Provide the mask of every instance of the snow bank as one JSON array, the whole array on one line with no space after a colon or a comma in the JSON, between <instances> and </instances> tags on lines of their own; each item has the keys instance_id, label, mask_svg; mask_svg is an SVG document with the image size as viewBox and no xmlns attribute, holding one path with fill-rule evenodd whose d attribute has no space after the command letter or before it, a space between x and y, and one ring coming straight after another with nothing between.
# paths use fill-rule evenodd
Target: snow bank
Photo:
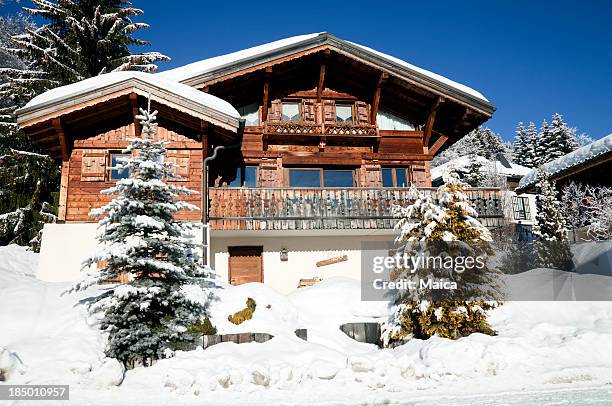
<instances>
[{"instance_id":1,"label":"snow bank","mask_svg":"<svg viewBox=\"0 0 612 406\"><path fill-rule=\"evenodd\" d=\"M71 384L71 403L82 405L120 404L229 404L377 404L427 398L435 405L442 398L449 404L459 403L451 400L481 394L486 399L502 391L519 392L568 389L595 390L598 396L612 381L612 302L510 302L491 312L491 323L498 333L496 337L476 334L454 341L438 338L411 341L397 348L381 350L372 345L355 342L339 331L339 324L357 321L383 321L387 311L385 302L360 302L359 282L342 278L330 278L314 286L297 290L286 297L263 285L222 286L217 292L218 299L211 308L213 322L221 333L253 332L270 333L275 337L265 343L221 343L204 350L178 352L174 358L162 360L148 368L138 368L125 372L117 362L104 357L105 338L97 329L97 320L88 317L83 304L88 294L60 295L67 285L62 283L44 283L30 276L31 269L5 265L6 254L21 250L11 246L0 253L0 301L0 369L6 369L9 383ZM227 316L243 308L248 297L255 299L257 306L252 319L239 325L227 322ZM308 341L301 340L293 334L296 328L308 328ZM24 251L25 263L35 264L37 255Z\"/></svg>"}]
</instances>

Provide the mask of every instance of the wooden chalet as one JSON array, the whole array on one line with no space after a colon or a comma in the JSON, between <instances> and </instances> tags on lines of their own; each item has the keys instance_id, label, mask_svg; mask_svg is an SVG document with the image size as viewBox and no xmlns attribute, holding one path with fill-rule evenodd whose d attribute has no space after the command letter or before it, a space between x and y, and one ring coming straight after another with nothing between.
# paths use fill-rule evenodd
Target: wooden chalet
<instances>
[{"instance_id":1,"label":"wooden chalet","mask_svg":"<svg viewBox=\"0 0 612 406\"><path fill-rule=\"evenodd\" d=\"M407 189L411 182L422 188L432 187L429 162L433 156L491 117L495 107L479 92L396 58L323 32L294 37L197 62L158 74L119 73L91 79L40 95L19 112L20 127L62 163L62 183L59 220L70 222L91 221L86 214L107 199L98 192L112 184L119 175L112 168L116 156L127 143L127 137L140 134L135 115L150 93L154 110L159 110L159 138L170 140L168 158L177 162L183 184L208 196L213 264L233 283L263 280L263 258L267 249L260 239L277 237L286 231L284 239L365 230L392 230L391 206L405 202ZM470 192L483 218L493 225L501 213L497 191L477 189ZM203 157L210 157L217 146L229 146L208 163L208 188L202 188ZM186 219L199 219L199 213L184 214ZM300 277L309 278L316 276L304 271ZM311 251L327 252L322 246Z\"/></svg>"}]
</instances>

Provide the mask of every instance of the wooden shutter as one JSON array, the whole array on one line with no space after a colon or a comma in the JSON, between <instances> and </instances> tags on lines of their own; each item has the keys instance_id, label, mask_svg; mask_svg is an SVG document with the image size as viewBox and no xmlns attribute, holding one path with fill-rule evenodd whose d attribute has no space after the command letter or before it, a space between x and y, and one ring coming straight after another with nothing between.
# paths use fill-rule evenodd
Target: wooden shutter
<instances>
[{"instance_id":1,"label":"wooden shutter","mask_svg":"<svg viewBox=\"0 0 612 406\"><path fill-rule=\"evenodd\" d=\"M271 121L281 121L282 111L282 104L280 100L273 100L271 104L268 115L268 120Z\"/></svg>"},{"instance_id":2,"label":"wooden shutter","mask_svg":"<svg viewBox=\"0 0 612 406\"><path fill-rule=\"evenodd\" d=\"M84 149L82 152L81 181L104 181L105 178L107 155L108 155L106 150L98 149Z\"/></svg>"},{"instance_id":3,"label":"wooden shutter","mask_svg":"<svg viewBox=\"0 0 612 406\"><path fill-rule=\"evenodd\" d=\"M315 109L315 105L314 101L310 100L304 100L302 104L302 115L303 119L305 122L314 123L315 121L316 114Z\"/></svg>"},{"instance_id":4,"label":"wooden shutter","mask_svg":"<svg viewBox=\"0 0 612 406\"><path fill-rule=\"evenodd\" d=\"M356 113L357 118L356 122L361 125L365 125L369 124L369 107L367 103L361 101L357 101L356 104Z\"/></svg>"},{"instance_id":5,"label":"wooden shutter","mask_svg":"<svg viewBox=\"0 0 612 406\"><path fill-rule=\"evenodd\" d=\"M372 164L366 164L361 166L360 170L361 174L361 187L378 187L382 186L382 179L381 166Z\"/></svg>"},{"instance_id":6,"label":"wooden shutter","mask_svg":"<svg viewBox=\"0 0 612 406\"><path fill-rule=\"evenodd\" d=\"M334 124L336 121L335 103L334 100L324 100L323 103L323 115L324 123L327 124Z\"/></svg>"},{"instance_id":7,"label":"wooden shutter","mask_svg":"<svg viewBox=\"0 0 612 406\"><path fill-rule=\"evenodd\" d=\"M166 161L175 164L174 173L180 177L171 180L178 181L189 181L190 151L188 150L167 150Z\"/></svg>"}]
</instances>

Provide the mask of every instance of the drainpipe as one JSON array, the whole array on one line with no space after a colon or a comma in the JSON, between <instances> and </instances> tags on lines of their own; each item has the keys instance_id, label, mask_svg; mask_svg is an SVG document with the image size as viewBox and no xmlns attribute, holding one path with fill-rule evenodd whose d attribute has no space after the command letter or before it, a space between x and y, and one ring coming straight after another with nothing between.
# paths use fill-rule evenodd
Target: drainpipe
<instances>
[{"instance_id":1,"label":"drainpipe","mask_svg":"<svg viewBox=\"0 0 612 406\"><path fill-rule=\"evenodd\" d=\"M209 202L208 169L208 164L217 158L219 151L240 148L245 125L245 120L240 118L237 131L237 135L239 142L231 145L223 145L215 147L211 156L207 157L203 160L202 177L202 213L201 217L202 225L202 242L204 251L202 257L204 266L210 265L210 233L208 221Z\"/></svg>"}]
</instances>

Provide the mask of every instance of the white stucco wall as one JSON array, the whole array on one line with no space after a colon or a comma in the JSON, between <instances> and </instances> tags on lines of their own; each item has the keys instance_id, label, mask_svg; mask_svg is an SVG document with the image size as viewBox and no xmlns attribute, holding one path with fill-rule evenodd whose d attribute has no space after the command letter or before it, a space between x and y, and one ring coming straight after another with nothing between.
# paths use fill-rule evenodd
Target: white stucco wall
<instances>
[{"instance_id":1,"label":"white stucco wall","mask_svg":"<svg viewBox=\"0 0 612 406\"><path fill-rule=\"evenodd\" d=\"M310 278L317 277L324 279L334 276L342 276L360 280L361 266L361 241L389 241L393 239L393 235L345 235L325 236L309 235L311 236L278 235L271 237L260 236L240 237L212 237L211 246L211 265L215 270L221 281L228 282L228 265L229 259L228 246L263 246L263 257L264 283L284 294L288 293L296 289L301 278ZM349 260L333 264L317 267L316 262L342 256L346 254ZM288 261L281 261L279 253L285 247L288 251Z\"/></svg>"},{"instance_id":2,"label":"white stucco wall","mask_svg":"<svg viewBox=\"0 0 612 406\"><path fill-rule=\"evenodd\" d=\"M43 231L37 275L39 279L51 282L60 282L75 281L79 278L82 262L96 250L96 241L95 239L97 223L66 223L64 224L45 224Z\"/></svg>"}]
</instances>

